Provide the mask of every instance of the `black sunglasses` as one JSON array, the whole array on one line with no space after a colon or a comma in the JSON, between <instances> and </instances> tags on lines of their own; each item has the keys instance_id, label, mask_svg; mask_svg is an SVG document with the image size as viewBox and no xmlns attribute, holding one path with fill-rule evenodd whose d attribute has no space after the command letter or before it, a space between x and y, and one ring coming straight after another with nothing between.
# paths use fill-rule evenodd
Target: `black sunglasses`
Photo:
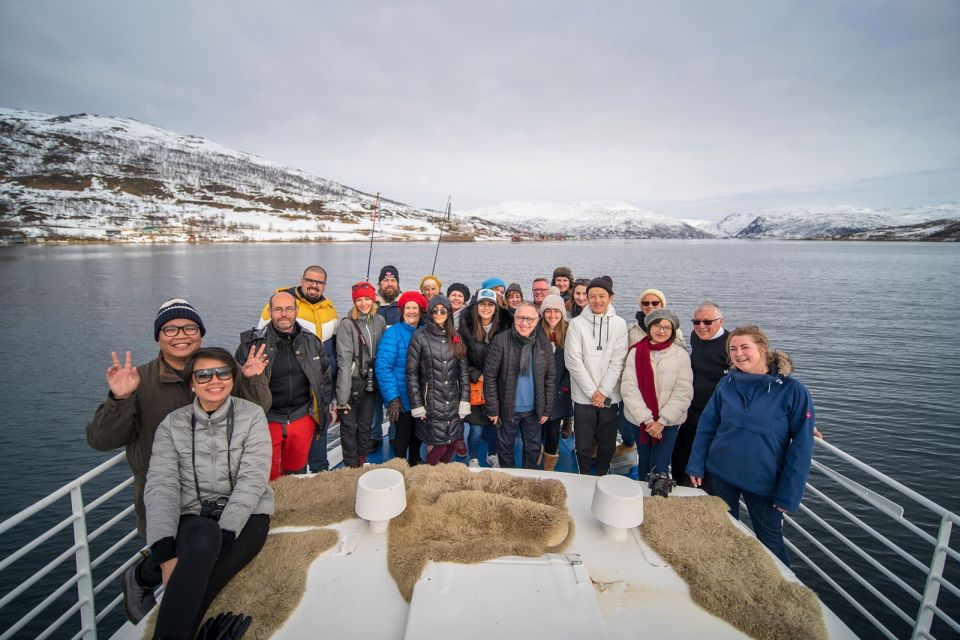
<instances>
[{"instance_id":1,"label":"black sunglasses","mask_svg":"<svg viewBox=\"0 0 960 640\"><path fill-rule=\"evenodd\" d=\"M699 326L701 323L709 327L720 319L718 318L714 319L706 320L698 320L694 319L691 321L694 326Z\"/></svg>"},{"instance_id":2,"label":"black sunglasses","mask_svg":"<svg viewBox=\"0 0 960 640\"><path fill-rule=\"evenodd\" d=\"M432 309L431 312L432 315L447 315L448 313L447 309L443 307L437 307L439 308Z\"/></svg>"},{"instance_id":3,"label":"black sunglasses","mask_svg":"<svg viewBox=\"0 0 960 640\"><path fill-rule=\"evenodd\" d=\"M224 381L232 379L234 374L232 367L224 365L219 367L195 370L192 375L195 382L199 384L206 384L210 382L214 375L220 380Z\"/></svg>"},{"instance_id":4,"label":"black sunglasses","mask_svg":"<svg viewBox=\"0 0 960 640\"><path fill-rule=\"evenodd\" d=\"M652 301L642 301L641 304L643 306L653 306L655 307L660 306L661 302L660 300L654 300Z\"/></svg>"}]
</instances>

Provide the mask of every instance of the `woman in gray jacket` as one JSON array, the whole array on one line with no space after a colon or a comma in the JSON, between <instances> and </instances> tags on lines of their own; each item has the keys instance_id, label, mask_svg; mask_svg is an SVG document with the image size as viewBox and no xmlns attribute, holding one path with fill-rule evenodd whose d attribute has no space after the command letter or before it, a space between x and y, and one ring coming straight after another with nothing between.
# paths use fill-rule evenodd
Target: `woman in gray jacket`
<instances>
[{"instance_id":1,"label":"woman in gray jacket","mask_svg":"<svg viewBox=\"0 0 960 640\"><path fill-rule=\"evenodd\" d=\"M194 638L208 606L229 580L255 557L265 543L274 503L268 483L272 446L264 412L257 404L230 396L239 367L229 352L219 348L203 348L194 353L186 363L183 374L190 382L196 396L193 404L171 412L158 427L154 440L144 495L147 518L147 540L162 575L151 577L166 585L153 638ZM239 616L231 621L243 627Z\"/></svg>"},{"instance_id":2,"label":"woman in gray jacket","mask_svg":"<svg viewBox=\"0 0 960 640\"><path fill-rule=\"evenodd\" d=\"M352 286L352 298L355 305L340 322L337 331L337 366L336 401L340 422L340 432L344 466L354 468L363 466L372 439L379 441L382 437L382 424L373 425L376 406L382 402L376 383L374 371L377 348L386 327L384 318L378 314L375 306L376 292L371 283L359 282Z\"/></svg>"}]
</instances>

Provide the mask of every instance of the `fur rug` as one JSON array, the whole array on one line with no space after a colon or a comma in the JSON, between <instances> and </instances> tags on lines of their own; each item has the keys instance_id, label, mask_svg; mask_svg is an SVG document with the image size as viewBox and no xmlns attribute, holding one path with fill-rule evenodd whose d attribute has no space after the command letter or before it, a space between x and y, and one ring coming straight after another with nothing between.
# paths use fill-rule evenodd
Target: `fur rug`
<instances>
[{"instance_id":1,"label":"fur rug","mask_svg":"<svg viewBox=\"0 0 960 640\"><path fill-rule=\"evenodd\" d=\"M644 521L641 527L642 536L658 554L665 559L688 584L691 597L698 605L756 639L796 638L826 640L827 634L819 601L813 592L803 585L786 581L759 541L743 533L729 518L727 506L721 498L705 496L677 498L645 498L644 503Z\"/></svg>"},{"instance_id":2,"label":"fur rug","mask_svg":"<svg viewBox=\"0 0 960 640\"><path fill-rule=\"evenodd\" d=\"M422 465L409 470L406 475L407 491L407 507L403 514L392 520L389 527L388 568L405 600L411 600L414 587L428 561L476 563L507 555L535 557L564 550L574 539L574 522L566 509L566 490L560 481L516 477L496 472L471 472L460 464L432 466Z\"/></svg>"}]
</instances>

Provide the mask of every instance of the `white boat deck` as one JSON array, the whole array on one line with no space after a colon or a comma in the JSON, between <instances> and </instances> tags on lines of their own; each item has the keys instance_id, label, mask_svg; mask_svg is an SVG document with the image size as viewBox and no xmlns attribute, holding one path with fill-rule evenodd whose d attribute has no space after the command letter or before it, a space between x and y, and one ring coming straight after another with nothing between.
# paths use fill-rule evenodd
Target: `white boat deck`
<instances>
[{"instance_id":1,"label":"white boat deck","mask_svg":"<svg viewBox=\"0 0 960 640\"><path fill-rule=\"evenodd\" d=\"M576 521L576 536L567 552L538 558L505 557L475 565L444 563L429 563L415 589L411 603L405 603L387 569L387 535L373 535L364 521L355 519L331 526L341 535L338 544L315 560L309 570L306 592L297 610L274 636L276 640L365 637L389 639L424 638L493 638L502 633L521 638L587 637L592 638L746 638L742 632L697 606L691 599L685 582L642 540L636 528L621 542L605 537L600 524L589 510L597 477L523 470L501 471L527 477L550 477L562 480L568 492L568 509ZM830 639L856 637L830 610L822 607ZM114 638L140 638L140 631L127 623ZM703 493L698 489L676 488L670 500ZM787 579L797 580L783 564L779 565Z\"/></svg>"}]
</instances>

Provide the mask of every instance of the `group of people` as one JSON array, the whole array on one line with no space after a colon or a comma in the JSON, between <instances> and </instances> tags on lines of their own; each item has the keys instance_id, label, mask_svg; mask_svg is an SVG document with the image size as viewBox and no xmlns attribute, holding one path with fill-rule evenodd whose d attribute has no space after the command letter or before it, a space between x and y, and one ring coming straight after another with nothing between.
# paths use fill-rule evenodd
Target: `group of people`
<instances>
[{"instance_id":1,"label":"group of people","mask_svg":"<svg viewBox=\"0 0 960 640\"><path fill-rule=\"evenodd\" d=\"M533 279L529 300L520 285L491 276L473 294L463 282L444 286L435 274L422 277L418 290L402 291L397 267L383 266L376 285L359 281L351 287L352 308L340 318L326 296L327 271L315 264L304 271L298 286L277 288L264 308L257 326L241 334L235 353L200 346L206 330L197 310L183 298L163 302L153 324L160 355L140 367L114 353L106 376L110 392L86 430L89 444L103 451L124 446L132 469L138 526L150 551L122 576L128 618L139 621L155 603L155 588L167 585L155 632L157 638L193 638L210 601L263 546L273 505L270 481L286 473L327 470L327 429L332 407L339 422L344 466L362 467L369 453L382 449L384 415L393 452L413 465L447 463L459 458L470 466L514 467L517 438L522 439L522 466L555 470L562 438L573 435L579 473L606 475L616 452L637 447L639 474L654 495L666 497L676 483L703 487L724 499L736 516L742 495L759 539L787 564L781 513L798 509L812 456L814 409L807 389L792 377L789 357L772 349L759 327L726 328L718 305L706 301L694 310L688 350L678 318L659 289L644 290L630 325L614 311L614 282L608 275L576 280L568 267L557 267L551 276ZM235 632L242 620L227 620Z\"/></svg>"}]
</instances>

